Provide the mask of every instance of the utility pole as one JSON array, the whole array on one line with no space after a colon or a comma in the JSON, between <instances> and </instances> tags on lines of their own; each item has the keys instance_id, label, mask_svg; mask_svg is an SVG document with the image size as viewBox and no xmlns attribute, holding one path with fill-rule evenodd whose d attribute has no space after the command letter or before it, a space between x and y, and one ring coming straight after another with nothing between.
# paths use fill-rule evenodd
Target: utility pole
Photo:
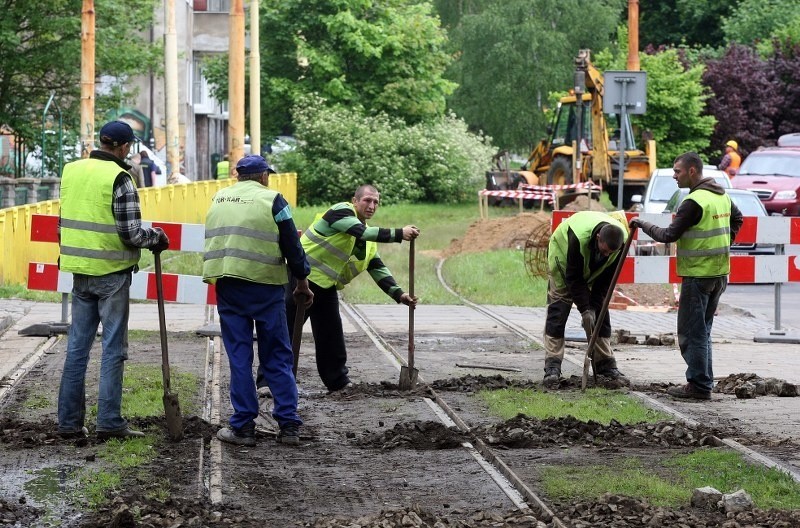
<instances>
[{"instance_id":1,"label":"utility pole","mask_svg":"<svg viewBox=\"0 0 800 528\"><path fill-rule=\"evenodd\" d=\"M180 139L178 109L178 69L175 0L165 0L165 27L165 87L166 141L167 181L169 181L173 174L180 171Z\"/></svg>"},{"instance_id":2,"label":"utility pole","mask_svg":"<svg viewBox=\"0 0 800 528\"><path fill-rule=\"evenodd\" d=\"M245 53L244 39L245 27L243 0L231 0L229 24L229 159L231 166L235 167L238 161L244 154L244 75Z\"/></svg>"},{"instance_id":3,"label":"utility pole","mask_svg":"<svg viewBox=\"0 0 800 528\"><path fill-rule=\"evenodd\" d=\"M260 131L261 127L261 107L260 102L261 98L260 87L260 47L259 0L251 0L250 9L250 126L251 154L261 154L261 135Z\"/></svg>"},{"instance_id":4,"label":"utility pole","mask_svg":"<svg viewBox=\"0 0 800 528\"><path fill-rule=\"evenodd\" d=\"M628 0L628 49L627 70L636 71L640 71L639 50L639 32L638 28L639 16L639 0Z\"/></svg>"},{"instance_id":5,"label":"utility pole","mask_svg":"<svg viewBox=\"0 0 800 528\"><path fill-rule=\"evenodd\" d=\"M81 76L80 127L81 157L85 159L94 148L95 71L95 17L94 0L83 0L81 16Z\"/></svg>"}]
</instances>

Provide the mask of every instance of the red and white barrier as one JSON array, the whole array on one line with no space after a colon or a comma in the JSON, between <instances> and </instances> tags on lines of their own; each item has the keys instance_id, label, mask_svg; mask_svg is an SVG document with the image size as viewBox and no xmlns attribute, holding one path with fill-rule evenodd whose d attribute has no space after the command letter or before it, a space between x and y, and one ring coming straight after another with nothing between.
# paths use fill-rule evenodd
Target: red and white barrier
<instances>
[{"instance_id":1,"label":"red and white barrier","mask_svg":"<svg viewBox=\"0 0 800 528\"><path fill-rule=\"evenodd\" d=\"M165 301L189 304L216 304L216 297L213 285L205 284L199 276L162 273L163 289ZM185 224L162 222L142 222L143 227L161 227L170 239L169 251L204 252L205 225L201 224ZM72 289L72 274L60 271L56 264L31 262L28 267L28 289L70 293ZM57 229L58 217L51 215L32 215L31 241L58 243ZM133 273L130 294L131 299L150 300L157 300L155 273L147 272Z\"/></svg>"},{"instance_id":2,"label":"red and white barrier","mask_svg":"<svg viewBox=\"0 0 800 528\"><path fill-rule=\"evenodd\" d=\"M750 284L800 282L800 256L792 255L731 255L729 283ZM792 217L773 217L744 217L744 223L735 240L742 243L777 244L800 244L800 218ZM676 271L677 259L673 256L628 256L621 271L618 282L623 284L627 283L664 284L682 282ZM672 222L672 214L647 214L625 213L628 220L637 216L664 228ZM553 230L574 211L553 211L552 223ZM653 240L638 229L634 236L638 240Z\"/></svg>"}]
</instances>

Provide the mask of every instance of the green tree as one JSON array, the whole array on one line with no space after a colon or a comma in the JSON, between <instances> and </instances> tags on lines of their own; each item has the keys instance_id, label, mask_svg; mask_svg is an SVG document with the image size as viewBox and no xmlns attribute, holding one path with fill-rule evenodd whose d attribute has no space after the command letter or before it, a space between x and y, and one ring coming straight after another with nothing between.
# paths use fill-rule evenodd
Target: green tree
<instances>
[{"instance_id":1,"label":"green tree","mask_svg":"<svg viewBox=\"0 0 800 528\"><path fill-rule=\"evenodd\" d=\"M732 15L724 21L723 29L728 42L736 42L749 45L762 41L770 41L773 36L785 36L781 31L788 27L796 28L800 17L800 3L795 0L741 0Z\"/></svg>"},{"instance_id":2,"label":"green tree","mask_svg":"<svg viewBox=\"0 0 800 528\"><path fill-rule=\"evenodd\" d=\"M549 91L565 91L573 84L574 58L580 48L598 50L607 47L622 13L624 2L616 0L505 0L468 3L469 11L448 11L447 19L458 25L450 29L452 49L457 58L447 74L459 86L448 101L449 108L465 119L474 130L482 130L491 136L499 147L524 152L543 135L547 124L544 112Z\"/></svg>"},{"instance_id":3,"label":"green tree","mask_svg":"<svg viewBox=\"0 0 800 528\"><path fill-rule=\"evenodd\" d=\"M52 92L61 111L67 129L77 130L79 124L81 45L81 0L41 0L34 3L27 0L7 0L3 6L3 14L0 18L0 125L6 125L22 137L35 142L41 133L42 110ZM128 76L140 73L159 61L159 50L140 37L138 32L149 27L153 19L155 0L96 0L96 78L114 79L104 92L109 96L99 96L96 101L96 114L101 115L132 95L125 85Z\"/></svg>"},{"instance_id":4,"label":"green tree","mask_svg":"<svg viewBox=\"0 0 800 528\"><path fill-rule=\"evenodd\" d=\"M261 39L263 111L266 116L265 131L270 135L292 131L289 110L303 97L313 93L319 94L333 104L359 105L371 112L383 112L413 123L443 116L446 106L445 98L456 87L442 76L450 59L445 51L446 35L428 2L400 0L267 0L262 2ZM218 64L209 64L204 73L217 86L216 97L227 100L227 69Z\"/></svg>"},{"instance_id":5,"label":"green tree","mask_svg":"<svg viewBox=\"0 0 800 528\"><path fill-rule=\"evenodd\" d=\"M469 133L464 122L451 115L447 115L408 126L400 118L381 113L375 114L357 106L333 105L316 97L307 97L294 110L296 133L302 144L296 151L284 154L277 160L281 170L298 173L298 194L305 202L314 204L331 203L348 199L357 186L364 183L374 184L380 189L383 203L407 201L454 202L475 198L476 192L482 185L482 173L489 164L494 150L488 138Z\"/></svg>"},{"instance_id":6,"label":"green tree","mask_svg":"<svg viewBox=\"0 0 800 528\"><path fill-rule=\"evenodd\" d=\"M639 0L640 23L639 28L641 48L680 45L718 47L724 43L723 23L725 17L731 15L740 0Z\"/></svg>"}]
</instances>

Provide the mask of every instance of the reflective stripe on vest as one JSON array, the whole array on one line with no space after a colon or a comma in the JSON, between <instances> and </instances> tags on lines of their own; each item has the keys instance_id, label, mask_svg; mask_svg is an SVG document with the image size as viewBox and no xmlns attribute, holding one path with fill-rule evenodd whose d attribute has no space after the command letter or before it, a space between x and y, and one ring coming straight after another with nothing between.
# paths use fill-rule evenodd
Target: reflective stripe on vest
<instances>
[{"instance_id":1,"label":"reflective stripe on vest","mask_svg":"<svg viewBox=\"0 0 800 528\"><path fill-rule=\"evenodd\" d=\"M731 204L730 197L726 194L721 195L705 190L697 190L690 193L686 198L694 201L704 210L700 222L683 233L677 243L677 272L678 276L697 277L713 277L727 275L730 270L730 226Z\"/></svg>"},{"instance_id":2,"label":"reflective stripe on vest","mask_svg":"<svg viewBox=\"0 0 800 528\"><path fill-rule=\"evenodd\" d=\"M126 246L119 237L112 209L114 181L123 170L116 162L91 158L70 162L64 168L61 182L60 229L60 269L69 272L94 276L100 276L131 268L139 262L140 249Z\"/></svg>"},{"instance_id":3,"label":"reflective stripe on vest","mask_svg":"<svg viewBox=\"0 0 800 528\"><path fill-rule=\"evenodd\" d=\"M337 233L326 237L320 234L315 228L318 222L324 222L322 218L323 214L318 214L313 225L301 236L301 241L311 268L310 281L324 288L328 288L332 286L341 289L358 275L367 269L369 263L377 253L377 243L373 241L366 241L365 259L359 259L352 253L356 242L356 238L346 233ZM351 203L347 205L355 215L355 210Z\"/></svg>"},{"instance_id":4,"label":"reflective stripe on vest","mask_svg":"<svg viewBox=\"0 0 800 528\"><path fill-rule=\"evenodd\" d=\"M273 203L278 194L254 181L241 181L216 193L206 218L205 249L203 268L203 281L214 284L220 277L232 277L263 284L282 285L288 282L287 269L279 245L279 230L272 213Z\"/></svg>"},{"instance_id":5,"label":"reflective stripe on vest","mask_svg":"<svg viewBox=\"0 0 800 528\"><path fill-rule=\"evenodd\" d=\"M620 250L611 253L604 264L592 272L590 268L591 259L590 250L590 243L593 230L601 223L606 223L617 226L625 233L625 226L613 217L603 212L593 211L582 211L572 215L560 224L551 237L548 249L548 267L552 278L557 288L562 289L566 288L565 274L567 265L566 261L568 250L568 230L571 229L579 241L584 263L583 278L590 286L601 273L613 263Z\"/></svg>"}]
</instances>

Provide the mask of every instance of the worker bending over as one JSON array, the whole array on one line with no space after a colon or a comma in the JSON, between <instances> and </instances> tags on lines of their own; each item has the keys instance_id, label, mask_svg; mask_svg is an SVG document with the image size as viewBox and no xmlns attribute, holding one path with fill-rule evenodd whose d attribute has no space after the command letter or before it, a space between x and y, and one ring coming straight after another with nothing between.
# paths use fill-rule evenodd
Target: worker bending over
<instances>
[{"instance_id":1,"label":"worker bending over","mask_svg":"<svg viewBox=\"0 0 800 528\"><path fill-rule=\"evenodd\" d=\"M607 311L602 321L596 321L606 293L611 285L616 266L620 257L626 231L624 224L605 213L594 211L583 211L574 214L562 222L553 233L549 241L548 260L549 281L547 299L547 312L544 336L545 356L545 375L542 383L547 387L557 387L561 374L561 366L564 354L564 331L573 302L581 313L583 327L589 341L596 324L600 323L599 337L595 342L594 359L595 374L628 384L628 380L619 372L610 344L611 331L610 318Z\"/></svg>"}]
</instances>

